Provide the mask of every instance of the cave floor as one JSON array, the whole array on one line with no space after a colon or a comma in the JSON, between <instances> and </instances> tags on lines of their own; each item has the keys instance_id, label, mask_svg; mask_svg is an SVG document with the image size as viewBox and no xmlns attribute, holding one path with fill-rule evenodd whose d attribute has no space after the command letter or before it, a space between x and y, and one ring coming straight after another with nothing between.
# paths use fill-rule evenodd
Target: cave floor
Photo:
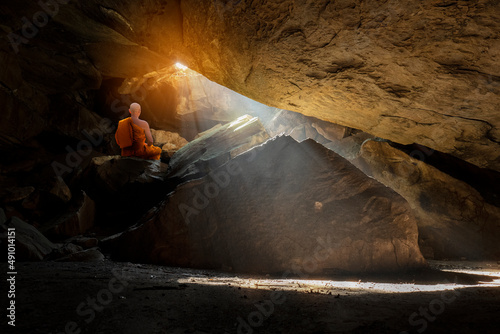
<instances>
[{"instance_id":1,"label":"cave floor","mask_svg":"<svg viewBox=\"0 0 500 334\"><path fill-rule=\"evenodd\" d=\"M56 262L18 263L16 282L16 331L9 325L7 333L180 333L414 333L498 333L500 326L500 265L495 262L430 262L430 269L403 275L362 277L346 276L284 278L268 276L254 276L212 271L116 262L105 260L98 263L64 263ZM2 327L6 328L6 321L2 320Z\"/></svg>"}]
</instances>

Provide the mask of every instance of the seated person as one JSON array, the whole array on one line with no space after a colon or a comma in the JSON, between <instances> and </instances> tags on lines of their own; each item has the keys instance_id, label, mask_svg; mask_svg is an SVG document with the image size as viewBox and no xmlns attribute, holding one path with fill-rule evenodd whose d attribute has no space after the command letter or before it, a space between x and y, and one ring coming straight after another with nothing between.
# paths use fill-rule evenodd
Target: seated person
<instances>
[{"instance_id":1,"label":"seated person","mask_svg":"<svg viewBox=\"0 0 500 334\"><path fill-rule=\"evenodd\" d=\"M162 152L161 148L153 146L153 140L148 122L139 119L141 112L141 106L137 103L131 103L129 111L131 116L119 122L118 128L115 134L115 138L121 149L121 155L125 157L130 157L132 156L152 160L159 160Z\"/></svg>"}]
</instances>

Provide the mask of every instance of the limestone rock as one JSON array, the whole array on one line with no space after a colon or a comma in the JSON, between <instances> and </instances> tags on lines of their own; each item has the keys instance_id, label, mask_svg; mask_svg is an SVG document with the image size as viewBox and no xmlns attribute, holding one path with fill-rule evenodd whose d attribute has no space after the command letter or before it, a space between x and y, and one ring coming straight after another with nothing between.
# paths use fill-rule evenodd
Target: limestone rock
<instances>
[{"instance_id":1,"label":"limestone rock","mask_svg":"<svg viewBox=\"0 0 500 334\"><path fill-rule=\"evenodd\" d=\"M83 247L72 242L66 243L56 249L52 251L46 259L47 260L62 262L87 262L102 261L104 258L104 256L97 247L91 247L85 250Z\"/></svg>"},{"instance_id":2,"label":"limestone rock","mask_svg":"<svg viewBox=\"0 0 500 334\"><path fill-rule=\"evenodd\" d=\"M83 191L77 202L70 208L70 212L57 219L53 224L44 228L43 231L52 236L59 238L65 238L79 235L84 233L94 226L95 210L95 202Z\"/></svg>"},{"instance_id":3,"label":"limestone rock","mask_svg":"<svg viewBox=\"0 0 500 334\"><path fill-rule=\"evenodd\" d=\"M60 258L62 258L75 253L81 252L84 249L80 246L76 245L72 243L66 243L51 252L51 253L47 258L47 260L56 260Z\"/></svg>"},{"instance_id":4,"label":"limestone rock","mask_svg":"<svg viewBox=\"0 0 500 334\"><path fill-rule=\"evenodd\" d=\"M173 150L174 149L179 149L186 145L189 142L184 138L182 137L177 133L172 132L168 131L151 129L152 137L153 135L155 145L160 146L164 146L162 145L168 144L172 145Z\"/></svg>"},{"instance_id":5,"label":"limestone rock","mask_svg":"<svg viewBox=\"0 0 500 334\"><path fill-rule=\"evenodd\" d=\"M208 174L212 169L221 165L226 162L231 158L267 140L269 136L258 118L246 115L240 117L234 121L206 132L204 135L192 141L174 154L169 163L169 170L168 177L175 179L190 179Z\"/></svg>"},{"instance_id":6,"label":"limestone rock","mask_svg":"<svg viewBox=\"0 0 500 334\"><path fill-rule=\"evenodd\" d=\"M151 130L155 145L161 147L162 151L162 161L168 161L173 155L177 151L188 143L188 141L177 133L168 131L151 129Z\"/></svg>"},{"instance_id":7,"label":"limestone rock","mask_svg":"<svg viewBox=\"0 0 500 334\"><path fill-rule=\"evenodd\" d=\"M408 0L395 2L323 1L310 2L289 0L269 5L256 5L245 2L229 3L221 7L214 2L186 3L183 7L183 18L192 24L184 32L184 41L197 53L183 57L185 65L215 81L238 92L268 105L291 110L353 128L402 144L418 143L463 159L482 167L500 170L500 119L494 107L500 103L498 59L500 8L496 2L453 2L443 6L433 1L419 2Z\"/></svg>"},{"instance_id":8,"label":"limestone rock","mask_svg":"<svg viewBox=\"0 0 500 334\"><path fill-rule=\"evenodd\" d=\"M20 201L25 199L29 197L35 190L35 188L31 186L27 186L25 187L10 187L4 188L0 190L0 201L4 203L8 203Z\"/></svg>"},{"instance_id":9,"label":"limestone rock","mask_svg":"<svg viewBox=\"0 0 500 334\"><path fill-rule=\"evenodd\" d=\"M61 177L55 177L50 184L49 193L51 194L62 201L62 202L66 203L70 201L72 197L71 191L64 181Z\"/></svg>"},{"instance_id":10,"label":"limestone rock","mask_svg":"<svg viewBox=\"0 0 500 334\"><path fill-rule=\"evenodd\" d=\"M327 139L331 141L335 141L343 139L349 135L350 129L333 123L320 122L312 123L312 127L316 129L318 133Z\"/></svg>"},{"instance_id":11,"label":"limestone rock","mask_svg":"<svg viewBox=\"0 0 500 334\"><path fill-rule=\"evenodd\" d=\"M106 197L111 193L118 194L127 187L134 185L143 185L160 181L164 181L166 171L168 166L158 161L147 160L133 157L110 156L94 157L88 171L88 177L95 176L94 183L99 190L103 192L100 197Z\"/></svg>"},{"instance_id":12,"label":"limestone rock","mask_svg":"<svg viewBox=\"0 0 500 334\"><path fill-rule=\"evenodd\" d=\"M55 249L58 247L51 242L40 232L36 228L16 217L12 217L4 226L4 230L11 227L15 228L16 234L16 261L38 261L42 260Z\"/></svg>"},{"instance_id":13,"label":"limestone rock","mask_svg":"<svg viewBox=\"0 0 500 334\"><path fill-rule=\"evenodd\" d=\"M91 0L61 6L59 13L36 37L18 45L5 38L0 42L0 58L5 65L0 73L2 100L6 100L7 120L1 124L0 146L11 147L54 127L59 119L49 107L60 93L72 95L63 107L79 106L77 95L100 88L103 78L128 79L139 77L166 68L179 61L217 83L270 106L287 109L369 133L402 144L418 143L455 156L481 167L500 170L500 119L496 109L500 99L498 59L500 8L495 1L418 2L410 0L378 2L344 1L282 1L273 4L238 1L221 3L211 0L171 2L166 3L108 0L104 8L101 1ZM1 5L6 33L20 33L26 15L41 10L36 1L19 0L15 5ZM85 110L76 108L66 115L72 117ZM108 101L116 110L117 100Z\"/></svg>"},{"instance_id":14,"label":"limestone rock","mask_svg":"<svg viewBox=\"0 0 500 334\"><path fill-rule=\"evenodd\" d=\"M83 249L83 247L76 245L72 243L67 243L52 252L47 259L48 260L62 262L91 262L100 261L104 260L104 256L101 252L97 247L93 247L88 249Z\"/></svg>"},{"instance_id":15,"label":"limestone rock","mask_svg":"<svg viewBox=\"0 0 500 334\"><path fill-rule=\"evenodd\" d=\"M131 157L109 156L95 157L84 173L83 180L85 190L96 203L96 219L105 224L117 224L124 226L133 222L163 198L170 189L166 184L166 174L168 166L162 162Z\"/></svg>"},{"instance_id":16,"label":"limestone rock","mask_svg":"<svg viewBox=\"0 0 500 334\"><path fill-rule=\"evenodd\" d=\"M417 219L422 247L426 253L437 259L459 259L463 257L470 259L500 259L500 227L498 223L500 219L500 208L490 204L484 199L478 191L463 181L458 180L419 160L411 157L405 153L391 146L386 142L368 141L363 144L359 160L354 162L365 172L393 189L406 199L411 206Z\"/></svg>"},{"instance_id":17,"label":"limestone rock","mask_svg":"<svg viewBox=\"0 0 500 334\"><path fill-rule=\"evenodd\" d=\"M63 257L58 258L54 261L63 262L95 262L104 260L104 256L100 251L98 248L90 248L92 249L81 250L77 252L73 252Z\"/></svg>"},{"instance_id":18,"label":"limestone rock","mask_svg":"<svg viewBox=\"0 0 500 334\"><path fill-rule=\"evenodd\" d=\"M84 249L87 249L97 247L97 246L99 242L97 238L81 236L75 236L64 241L67 243L71 243L81 247Z\"/></svg>"},{"instance_id":19,"label":"limestone rock","mask_svg":"<svg viewBox=\"0 0 500 334\"><path fill-rule=\"evenodd\" d=\"M406 201L394 192L363 173L341 157L310 140L299 143L289 137L277 137L236 157L211 171L209 175L179 186L156 211L128 230L105 240L104 244L116 257L127 261L159 263L169 265L208 268L229 268L241 272L268 273L288 270L318 274L330 270L358 272L399 271L423 266L425 262L418 247L416 222Z\"/></svg>"},{"instance_id":20,"label":"limestone rock","mask_svg":"<svg viewBox=\"0 0 500 334\"><path fill-rule=\"evenodd\" d=\"M222 125L223 124L219 123L209 129L201 132L196 135L195 138L196 139L202 137L206 134L216 130L222 127Z\"/></svg>"}]
</instances>

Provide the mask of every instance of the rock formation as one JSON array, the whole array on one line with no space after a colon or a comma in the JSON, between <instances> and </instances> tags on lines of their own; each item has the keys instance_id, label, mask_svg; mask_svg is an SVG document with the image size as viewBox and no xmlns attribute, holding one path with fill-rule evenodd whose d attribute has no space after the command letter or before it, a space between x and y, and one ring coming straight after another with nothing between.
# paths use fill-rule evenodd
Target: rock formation
<instances>
[{"instance_id":1,"label":"rock formation","mask_svg":"<svg viewBox=\"0 0 500 334\"><path fill-rule=\"evenodd\" d=\"M267 140L269 136L258 118L245 115L223 126L216 127L202 134L202 136L192 141L174 154L169 163L169 168L168 177L172 179L178 179L183 180L192 179L207 174L216 166L218 166L235 156Z\"/></svg>"},{"instance_id":2,"label":"rock formation","mask_svg":"<svg viewBox=\"0 0 500 334\"><path fill-rule=\"evenodd\" d=\"M480 166L500 170L498 117L494 107L499 104L498 39L500 8L496 1L437 1L362 2L358 0L331 2L282 1L275 4L252 4L242 1L153 1L149 2L93 0L59 5L52 18L37 28L32 19L41 9L36 2L22 1L0 7L6 18L0 46L3 68L0 79L9 122L1 123L2 147L20 143L49 129L67 132L69 128L51 114L58 113L77 126L72 126L73 135L81 136L76 129L85 125L79 119L91 125L97 121L90 111L92 98L87 92L98 89L107 78L134 78L171 65L178 61L222 85L268 105L291 110L358 129L402 144L417 143L451 154ZM127 101L112 100L113 111L123 111ZM57 106L64 106L62 110L53 110Z\"/></svg>"},{"instance_id":3,"label":"rock formation","mask_svg":"<svg viewBox=\"0 0 500 334\"><path fill-rule=\"evenodd\" d=\"M175 133L168 131L150 129L154 140L155 145L162 148L162 156L165 154L170 158L173 154L188 143L188 141L177 133Z\"/></svg>"},{"instance_id":4,"label":"rock formation","mask_svg":"<svg viewBox=\"0 0 500 334\"><path fill-rule=\"evenodd\" d=\"M58 246L50 241L33 226L23 221L17 217L13 217L0 226L2 232L7 230L9 228L14 228L16 233L15 244L16 249L15 256L16 261L38 261L42 260L54 250L58 248ZM2 243L6 243L6 239L2 237Z\"/></svg>"},{"instance_id":5,"label":"rock formation","mask_svg":"<svg viewBox=\"0 0 500 334\"><path fill-rule=\"evenodd\" d=\"M95 210L95 202L83 192L82 193L78 200L67 212L50 224L45 225L42 229L44 233L56 238L63 239L83 234L94 226Z\"/></svg>"},{"instance_id":6,"label":"rock formation","mask_svg":"<svg viewBox=\"0 0 500 334\"><path fill-rule=\"evenodd\" d=\"M127 114L129 102L140 101L147 119L160 130L172 131L191 141L198 132L233 119L239 113L259 114L264 128L271 137L283 132L300 141L310 137L359 165L378 180L395 189L410 202L426 242L436 257L497 256L495 219L499 205L498 190L490 190L488 196L465 176L431 167L431 160L446 154L492 172L500 172L500 118L496 109L500 101L498 58L500 53L500 4L495 1L361 1L286 1L277 2L157 0L143 2L124 0L53 1L49 3L21 0L0 6L3 21L0 42L0 99L3 103L3 119L0 125L0 205L10 217L16 216L38 227L58 219L75 201L82 187L96 204L96 224L102 221L132 224L173 190L179 177L190 175L180 167L185 161L195 172L186 179L200 177L212 170L202 153L196 163L173 153L185 144L178 138L164 146L163 162L169 162L172 183L165 185L167 165L147 166L125 160L99 157L119 154L113 136L116 122ZM257 112L243 101L239 108L223 108L228 101L226 93L217 98L200 81L212 81L268 106ZM402 145L418 144L438 152L424 163L418 163L413 155L391 150L387 145L368 143L357 160L363 140L378 138ZM141 197L138 211L121 211L131 194L140 194L147 189L155 189ZM469 254L455 248L458 239L470 244ZM216 167L244 150L212 160ZM178 61L197 73L174 71ZM403 165L412 171L409 180L399 168ZM440 194L451 194L445 204ZM423 175L418 181L413 180L414 174ZM499 177L493 176L492 189ZM112 204L102 211L107 200ZM288 110L305 115L297 117ZM91 163L96 157L100 164Z\"/></svg>"},{"instance_id":7,"label":"rock formation","mask_svg":"<svg viewBox=\"0 0 500 334\"><path fill-rule=\"evenodd\" d=\"M167 164L159 161L154 161L131 157L124 158L119 156L104 156L94 158L89 166L85 171L83 178L83 185L89 195L96 203L96 219L108 226L114 225L124 227L132 224L160 200L171 190L166 181Z\"/></svg>"},{"instance_id":8,"label":"rock formation","mask_svg":"<svg viewBox=\"0 0 500 334\"><path fill-rule=\"evenodd\" d=\"M13 217L7 220L2 209L0 209L0 244L7 244L7 230L11 228L15 229L15 261L37 261L46 260L69 261L76 261L85 262L100 261L105 258L98 248L94 247L86 249L73 243L58 244L52 242L33 226L23 221L17 217Z\"/></svg>"},{"instance_id":9,"label":"rock formation","mask_svg":"<svg viewBox=\"0 0 500 334\"><path fill-rule=\"evenodd\" d=\"M500 257L500 224L500 208L490 204L483 198L479 192L465 182L458 180L419 160L412 157L384 142L370 140L364 143L361 150L361 154L356 164L365 172L396 191L407 200L416 216L419 228L422 249L426 256L439 258L458 259L462 258L473 259L495 259Z\"/></svg>"},{"instance_id":10,"label":"rock formation","mask_svg":"<svg viewBox=\"0 0 500 334\"><path fill-rule=\"evenodd\" d=\"M365 175L343 158L310 140L299 143L289 137L277 137L212 169L208 175L180 186L143 222L118 235L109 238L105 243L117 258L129 261L158 263L167 265L231 269L238 271L261 273L274 273L288 270L302 273L355 272L399 271L423 266L425 262L418 247L416 222L406 201L394 192Z\"/></svg>"}]
</instances>

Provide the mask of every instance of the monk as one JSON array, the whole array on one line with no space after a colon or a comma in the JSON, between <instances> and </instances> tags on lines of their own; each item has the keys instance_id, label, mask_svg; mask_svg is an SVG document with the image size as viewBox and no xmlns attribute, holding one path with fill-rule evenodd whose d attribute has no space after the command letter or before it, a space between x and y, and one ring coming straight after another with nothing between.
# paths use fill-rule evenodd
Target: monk
<instances>
[{"instance_id":1,"label":"monk","mask_svg":"<svg viewBox=\"0 0 500 334\"><path fill-rule=\"evenodd\" d=\"M160 160L162 149L153 145L153 139L148 122L143 120L139 119L141 112L141 106L137 103L132 103L129 110L131 117L124 119L120 123L124 122L130 126L124 127L127 131L127 135L131 140L125 144L123 138L123 134L119 135L120 125L115 136L118 144L121 148L121 156L128 157L132 156L150 160Z\"/></svg>"}]
</instances>

